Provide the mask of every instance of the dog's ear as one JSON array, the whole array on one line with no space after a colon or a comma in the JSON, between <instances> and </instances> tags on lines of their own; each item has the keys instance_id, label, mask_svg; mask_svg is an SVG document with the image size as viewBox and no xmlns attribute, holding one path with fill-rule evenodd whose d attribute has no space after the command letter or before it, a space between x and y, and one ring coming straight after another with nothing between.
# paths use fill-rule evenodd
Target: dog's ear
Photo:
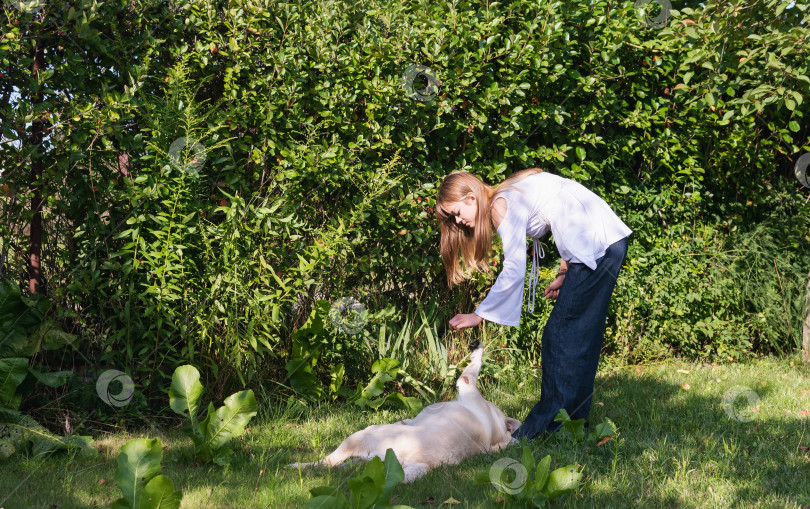
<instances>
[{"instance_id":1,"label":"dog's ear","mask_svg":"<svg viewBox=\"0 0 810 509\"><path fill-rule=\"evenodd\" d=\"M514 434L520 426L521 422L517 420L512 418L506 417L505 419L506 427L510 434Z\"/></svg>"}]
</instances>

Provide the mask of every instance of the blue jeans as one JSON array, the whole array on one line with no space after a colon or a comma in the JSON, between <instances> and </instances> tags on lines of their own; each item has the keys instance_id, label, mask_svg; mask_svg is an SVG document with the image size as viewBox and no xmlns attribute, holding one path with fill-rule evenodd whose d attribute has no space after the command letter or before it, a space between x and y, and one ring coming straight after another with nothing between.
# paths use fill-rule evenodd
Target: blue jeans
<instances>
[{"instance_id":1,"label":"blue jeans","mask_svg":"<svg viewBox=\"0 0 810 509\"><path fill-rule=\"evenodd\" d=\"M572 420L588 418L598 362L601 350L610 299L622 264L626 256L628 243L627 237L609 246L604 256L597 260L595 271L580 263L570 264L564 281L543 333L541 349L542 376L540 401L534 406L515 434L516 438L533 438L545 432L556 432L562 426L553 420L560 409L565 408Z\"/></svg>"}]
</instances>

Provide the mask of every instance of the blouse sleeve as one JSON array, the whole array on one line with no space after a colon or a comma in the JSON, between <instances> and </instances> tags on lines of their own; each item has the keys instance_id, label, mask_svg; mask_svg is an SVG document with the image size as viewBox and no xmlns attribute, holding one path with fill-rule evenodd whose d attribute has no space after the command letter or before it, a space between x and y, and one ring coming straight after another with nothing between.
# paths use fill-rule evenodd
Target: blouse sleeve
<instances>
[{"instance_id":1,"label":"blouse sleeve","mask_svg":"<svg viewBox=\"0 0 810 509\"><path fill-rule=\"evenodd\" d=\"M475 314L487 320L504 325L515 326L520 325L520 320L524 290L527 259L526 247L528 212L517 199L509 199L502 193L507 202L507 212L497 230L503 244L504 254L504 260L501 272L486 297L475 310Z\"/></svg>"}]
</instances>

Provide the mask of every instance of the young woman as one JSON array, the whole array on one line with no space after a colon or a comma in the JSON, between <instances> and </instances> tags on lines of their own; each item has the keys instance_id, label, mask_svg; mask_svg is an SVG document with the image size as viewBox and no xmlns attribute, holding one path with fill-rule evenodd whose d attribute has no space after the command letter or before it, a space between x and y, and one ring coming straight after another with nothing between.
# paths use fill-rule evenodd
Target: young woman
<instances>
[{"instance_id":1,"label":"young woman","mask_svg":"<svg viewBox=\"0 0 810 509\"><path fill-rule=\"evenodd\" d=\"M532 168L515 173L493 189L468 172L455 171L446 176L438 191L435 210L441 233L440 250L450 287L465 279L459 259L460 254L467 269L489 272L493 231L497 232L503 242L504 256L502 271L486 297L471 314L457 314L449 322L450 328L457 330L478 325L484 319L504 325L516 326L520 324L526 268L526 236L532 237L534 245L533 262L530 277L531 312L533 311L539 259L544 256L539 240L550 230L561 257L557 278L545 289L543 295L556 301L543 333L541 346L542 376L540 400L531 410L515 436L531 438L546 432L555 432L561 426L553 420L561 408L565 408L572 419L588 417L610 298L627 251L627 238L632 232L602 199L576 182Z\"/></svg>"}]
</instances>

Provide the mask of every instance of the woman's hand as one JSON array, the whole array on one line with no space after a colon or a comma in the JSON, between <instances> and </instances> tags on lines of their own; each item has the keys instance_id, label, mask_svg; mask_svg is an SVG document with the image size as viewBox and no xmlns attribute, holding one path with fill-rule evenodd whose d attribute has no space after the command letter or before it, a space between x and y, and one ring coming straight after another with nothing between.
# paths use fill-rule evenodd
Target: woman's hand
<instances>
[{"instance_id":1,"label":"woman's hand","mask_svg":"<svg viewBox=\"0 0 810 509\"><path fill-rule=\"evenodd\" d=\"M564 276L558 276L545 290L543 296L550 299L554 300L558 297L559 291L564 281Z\"/></svg>"},{"instance_id":2,"label":"woman's hand","mask_svg":"<svg viewBox=\"0 0 810 509\"><path fill-rule=\"evenodd\" d=\"M472 327L479 325L483 320L483 318L474 313L468 314L458 314L453 317L449 322L450 329L455 330L460 330L465 328Z\"/></svg>"}]
</instances>

